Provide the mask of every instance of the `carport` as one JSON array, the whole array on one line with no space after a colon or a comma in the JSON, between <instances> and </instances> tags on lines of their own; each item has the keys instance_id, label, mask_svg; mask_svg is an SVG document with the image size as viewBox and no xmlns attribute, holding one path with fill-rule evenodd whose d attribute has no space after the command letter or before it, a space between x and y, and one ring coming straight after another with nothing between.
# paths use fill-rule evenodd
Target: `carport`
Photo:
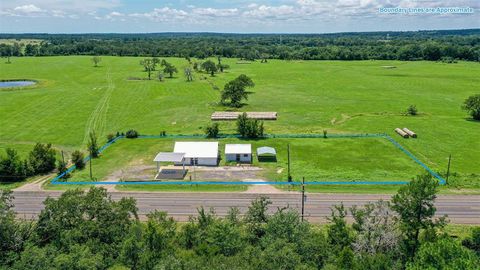
<instances>
[{"instance_id":1,"label":"carport","mask_svg":"<svg viewBox=\"0 0 480 270\"><path fill-rule=\"evenodd\" d=\"M180 178L180 174L182 179L186 172L185 167L185 153L167 152L161 152L156 155L156 156L153 161L157 163L157 174L155 178L157 179L162 178L171 178L175 179ZM160 162L170 162L176 164L182 164L182 169L181 174L175 173L177 170L168 169L170 170L164 170L160 168Z\"/></svg>"},{"instance_id":2,"label":"carport","mask_svg":"<svg viewBox=\"0 0 480 270\"><path fill-rule=\"evenodd\" d=\"M264 146L266 147L261 147L257 148L257 157L259 161L276 161L276 151L274 148Z\"/></svg>"}]
</instances>

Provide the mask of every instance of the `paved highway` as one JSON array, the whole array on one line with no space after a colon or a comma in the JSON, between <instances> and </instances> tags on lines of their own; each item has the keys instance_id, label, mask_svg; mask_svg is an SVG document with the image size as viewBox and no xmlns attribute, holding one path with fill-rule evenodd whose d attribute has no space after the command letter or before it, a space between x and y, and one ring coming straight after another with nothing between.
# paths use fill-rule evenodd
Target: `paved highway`
<instances>
[{"instance_id":1,"label":"paved highway","mask_svg":"<svg viewBox=\"0 0 480 270\"><path fill-rule=\"evenodd\" d=\"M244 213L251 201L261 194L235 193L165 193L114 192L109 193L115 201L123 197L132 197L136 199L140 217L144 219L146 214L156 209L167 212L177 220L184 221L191 215L196 214L196 209L202 206L208 208L213 207L218 215L222 216L226 214L229 208L236 206ZM330 207L341 202L347 207L354 205L362 205L370 201L381 199L387 200L391 197L387 195L339 194L316 194L308 193L305 205L305 214L310 222L325 222L327 217L330 213ZM452 223L463 224L480 224L480 195L439 195L436 201L437 215L441 216L446 214ZM57 197L62 193L55 191L15 191L15 210L20 217L35 218L43 208L43 202L47 196ZM279 207L289 206L299 210L301 206L301 195L297 193L278 193L276 194L265 194L274 202L270 207L270 211L274 211Z\"/></svg>"}]
</instances>

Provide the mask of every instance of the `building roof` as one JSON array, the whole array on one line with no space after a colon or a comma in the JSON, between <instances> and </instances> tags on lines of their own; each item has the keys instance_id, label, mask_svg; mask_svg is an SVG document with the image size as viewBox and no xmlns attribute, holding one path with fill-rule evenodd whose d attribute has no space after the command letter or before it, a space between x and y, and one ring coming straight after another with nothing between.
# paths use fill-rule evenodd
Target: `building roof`
<instances>
[{"instance_id":1,"label":"building roof","mask_svg":"<svg viewBox=\"0 0 480 270\"><path fill-rule=\"evenodd\" d=\"M163 152L161 152L157 154L153 161L158 162L174 162L178 163L183 161L184 159L185 153L164 152Z\"/></svg>"},{"instance_id":2,"label":"building roof","mask_svg":"<svg viewBox=\"0 0 480 270\"><path fill-rule=\"evenodd\" d=\"M175 142L174 151L176 153L185 153L185 158L218 158L218 142Z\"/></svg>"},{"instance_id":3,"label":"building roof","mask_svg":"<svg viewBox=\"0 0 480 270\"><path fill-rule=\"evenodd\" d=\"M276 150L274 148L270 147L259 147L261 148L257 148L257 156L266 155L276 155Z\"/></svg>"},{"instance_id":4,"label":"building roof","mask_svg":"<svg viewBox=\"0 0 480 270\"><path fill-rule=\"evenodd\" d=\"M251 144L226 144L225 147L225 154L251 154L252 152L251 148Z\"/></svg>"}]
</instances>

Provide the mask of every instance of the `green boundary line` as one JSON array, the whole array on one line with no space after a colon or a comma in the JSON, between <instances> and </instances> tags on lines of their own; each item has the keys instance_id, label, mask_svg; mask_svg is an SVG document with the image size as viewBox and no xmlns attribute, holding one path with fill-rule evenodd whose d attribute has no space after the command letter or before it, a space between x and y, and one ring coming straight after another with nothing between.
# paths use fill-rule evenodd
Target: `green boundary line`
<instances>
[{"instance_id":1,"label":"green boundary line","mask_svg":"<svg viewBox=\"0 0 480 270\"><path fill-rule=\"evenodd\" d=\"M168 182L137 181L125 182L73 181L75 182L65 182L59 181L62 177L76 169L75 165L72 165L63 173L52 179L51 183L55 185L138 185L142 184L153 185L190 185L194 184L207 185L301 185L301 182L287 182L283 181L277 182L226 182L200 181L192 182L188 181ZM417 158L415 156L387 134L382 133L380 134L331 134L326 136L322 134L267 134L263 138L382 138L386 139L410 158L422 167L434 177L438 180L440 185L445 185L447 181L435 172ZM408 184L410 181L358 181L354 182L332 181L310 181L304 183L307 185L401 185ZM174 135L141 135L137 138L175 139L207 139L207 136L198 134L189 135L179 134ZM100 154L107 148L117 141L126 137L124 136L118 136L99 149ZM231 135L223 134L214 139L235 138L241 138L241 136L234 134ZM88 156L83 160L88 163L92 157Z\"/></svg>"}]
</instances>

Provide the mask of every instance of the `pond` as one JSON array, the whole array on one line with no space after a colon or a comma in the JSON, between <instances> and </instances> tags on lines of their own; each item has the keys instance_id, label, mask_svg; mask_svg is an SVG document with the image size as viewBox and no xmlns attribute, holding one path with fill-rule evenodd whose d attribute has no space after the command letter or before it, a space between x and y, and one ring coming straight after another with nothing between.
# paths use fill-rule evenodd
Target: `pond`
<instances>
[{"instance_id":1,"label":"pond","mask_svg":"<svg viewBox=\"0 0 480 270\"><path fill-rule=\"evenodd\" d=\"M0 81L0 88L1 88L20 87L33 85L37 83L35 81L23 80L19 80L17 81Z\"/></svg>"}]
</instances>

